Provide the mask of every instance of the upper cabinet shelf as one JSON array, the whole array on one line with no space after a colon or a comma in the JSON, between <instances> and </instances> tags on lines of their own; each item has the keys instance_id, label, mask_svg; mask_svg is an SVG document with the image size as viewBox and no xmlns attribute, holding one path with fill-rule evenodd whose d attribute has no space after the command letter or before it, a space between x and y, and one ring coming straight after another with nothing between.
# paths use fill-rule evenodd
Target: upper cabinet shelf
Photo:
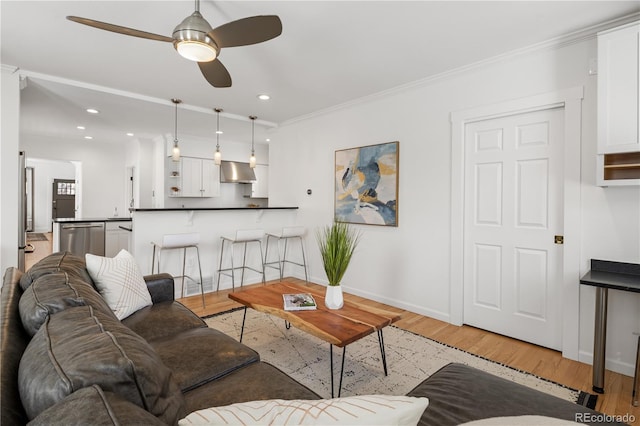
<instances>
[{"instance_id":1,"label":"upper cabinet shelf","mask_svg":"<svg viewBox=\"0 0 640 426\"><path fill-rule=\"evenodd\" d=\"M619 185L640 185L640 107L640 20L623 26L602 32L598 34L598 143L597 182L600 186Z\"/></svg>"}]
</instances>

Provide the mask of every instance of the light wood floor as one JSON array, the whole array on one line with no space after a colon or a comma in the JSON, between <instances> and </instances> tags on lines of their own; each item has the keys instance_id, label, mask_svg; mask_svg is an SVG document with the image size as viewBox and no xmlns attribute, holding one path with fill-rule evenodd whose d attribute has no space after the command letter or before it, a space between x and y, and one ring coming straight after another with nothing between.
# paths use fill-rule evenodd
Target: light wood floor
<instances>
[{"instance_id":1,"label":"light wood floor","mask_svg":"<svg viewBox=\"0 0 640 426\"><path fill-rule=\"evenodd\" d=\"M402 313L402 319L394 325L412 332L510 366L565 385L577 389L592 393L591 386L592 369L590 365L563 358L559 352L489 332L465 325L461 327L352 295L345 294L345 299L368 305L382 307ZM605 393L600 395L598 399L597 410L610 415L633 415L637 420L631 423L640 425L640 407L635 407L631 404L632 378L607 370L605 374ZM206 310L202 308L201 296L193 296L179 300L201 317L242 306L228 299L229 290L223 290L217 293L205 293ZM34 253L25 254L25 262L27 269L52 251L51 234L46 234L50 240L31 242L35 248ZM296 282L304 284L303 280L291 279Z\"/></svg>"},{"instance_id":2,"label":"light wood floor","mask_svg":"<svg viewBox=\"0 0 640 426\"><path fill-rule=\"evenodd\" d=\"M591 393L591 380L592 370L590 365L563 358L560 352L503 336L465 325L461 327L352 295L345 294L345 299L368 305L380 307L402 313L402 319L393 325L415 333L478 355L571 387ZM605 394L599 395L596 410L612 415L621 415L630 414L639 420L632 423L640 425L640 407L633 407L631 402L632 378L607 370L605 376ZM179 299L183 304L201 316L222 312L241 305L231 301L228 297L229 290L222 290L217 293L205 293L206 308L203 309L200 295ZM304 284L303 280L289 278L296 283ZM314 284L308 285L320 287Z\"/></svg>"}]
</instances>

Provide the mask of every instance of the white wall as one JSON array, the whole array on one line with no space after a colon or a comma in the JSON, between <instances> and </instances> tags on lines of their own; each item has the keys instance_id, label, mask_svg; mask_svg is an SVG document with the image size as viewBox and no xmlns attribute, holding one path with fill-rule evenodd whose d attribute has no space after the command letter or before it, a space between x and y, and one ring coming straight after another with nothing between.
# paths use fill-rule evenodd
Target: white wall
<instances>
[{"instance_id":1,"label":"white wall","mask_svg":"<svg viewBox=\"0 0 640 426\"><path fill-rule=\"evenodd\" d=\"M3 66L1 71L0 92L1 99L0 106L0 233L0 269L3 273L10 266L18 267L18 211L15 204L19 198L18 187L19 119L20 104L19 78L12 68Z\"/></svg>"},{"instance_id":2,"label":"white wall","mask_svg":"<svg viewBox=\"0 0 640 426\"><path fill-rule=\"evenodd\" d=\"M34 183L34 232L52 232L52 200L53 192L52 185L54 179L75 179L75 167L71 162L65 161L55 161L43 159L31 158L30 153L26 152L27 159L26 163L27 167L33 167L34 171L33 179Z\"/></svg>"},{"instance_id":3,"label":"white wall","mask_svg":"<svg viewBox=\"0 0 640 426\"><path fill-rule=\"evenodd\" d=\"M77 189L82 192L80 199L81 216L85 218L95 217L100 218L112 216L115 208L120 212L128 212L128 200L125 200L126 164L125 148L124 143L110 142L112 143L72 142L47 138L22 136L19 148L27 152L28 157L61 161L76 161L82 164L80 173L75 176L81 181L81 188Z\"/></svg>"},{"instance_id":4,"label":"white wall","mask_svg":"<svg viewBox=\"0 0 640 426\"><path fill-rule=\"evenodd\" d=\"M400 140L399 209L399 228L359 226L365 236L344 279L345 289L353 292L446 321L450 313L450 278L451 138L450 112L581 86L585 89L582 120L581 245L581 274L588 270L590 257L638 263L640 259L640 191L638 187L616 188L595 188L596 113L596 76L587 75L589 60L596 57L596 43L594 38L567 46L525 53L462 72L425 81L384 95L374 96L298 121L282 125L271 139L270 152L270 203L274 205L299 205L298 221L312 231L333 221L333 170L334 150ZM635 357L635 340L631 333L640 329L640 294L611 291L609 310L609 332L607 342L607 368L632 374ZM580 300L562 301L580 306L580 325L580 359L590 363L593 343L594 293L593 288L580 288ZM327 282L312 234L309 243L310 274L315 282ZM313 190L312 196L305 195L308 188Z\"/></svg>"}]
</instances>

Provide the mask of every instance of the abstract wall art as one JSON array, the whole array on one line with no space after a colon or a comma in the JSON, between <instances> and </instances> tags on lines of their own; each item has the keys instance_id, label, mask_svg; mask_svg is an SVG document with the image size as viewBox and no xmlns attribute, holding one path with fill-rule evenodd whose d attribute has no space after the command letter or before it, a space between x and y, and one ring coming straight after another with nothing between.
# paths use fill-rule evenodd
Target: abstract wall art
<instances>
[{"instance_id":1,"label":"abstract wall art","mask_svg":"<svg viewBox=\"0 0 640 426\"><path fill-rule=\"evenodd\" d=\"M340 222L398 227L398 183L399 161L399 142L392 142L335 151L335 199L334 203L335 221Z\"/></svg>"}]
</instances>

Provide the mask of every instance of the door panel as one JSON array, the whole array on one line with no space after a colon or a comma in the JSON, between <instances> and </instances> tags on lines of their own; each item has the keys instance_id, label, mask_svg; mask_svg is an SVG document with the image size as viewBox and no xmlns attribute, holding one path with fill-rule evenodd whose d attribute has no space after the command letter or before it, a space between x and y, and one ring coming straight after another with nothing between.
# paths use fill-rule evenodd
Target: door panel
<instances>
[{"instance_id":1,"label":"door panel","mask_svg":"<svg viewBox=\"0 0 640 426\"><path fill-rule=\"evenodd\" d=\"M75 218L75 194L76 185L74 180L58 179L54 179L52 190L52 219L63 218Z\"/></svg>"},{"instance_id":2,"label":"door panel","mask_svg":"<svg viewBox=\"0 0 640 426\"><path fill-rule=\"evenodd\" d=\"M564 126L562 108L509 116L467 124L465 128L465 152L464 323L555 349L561 348L561 246L554 245L554 235L562 233L562 161Z\"/></svg>"}]
</instances>

